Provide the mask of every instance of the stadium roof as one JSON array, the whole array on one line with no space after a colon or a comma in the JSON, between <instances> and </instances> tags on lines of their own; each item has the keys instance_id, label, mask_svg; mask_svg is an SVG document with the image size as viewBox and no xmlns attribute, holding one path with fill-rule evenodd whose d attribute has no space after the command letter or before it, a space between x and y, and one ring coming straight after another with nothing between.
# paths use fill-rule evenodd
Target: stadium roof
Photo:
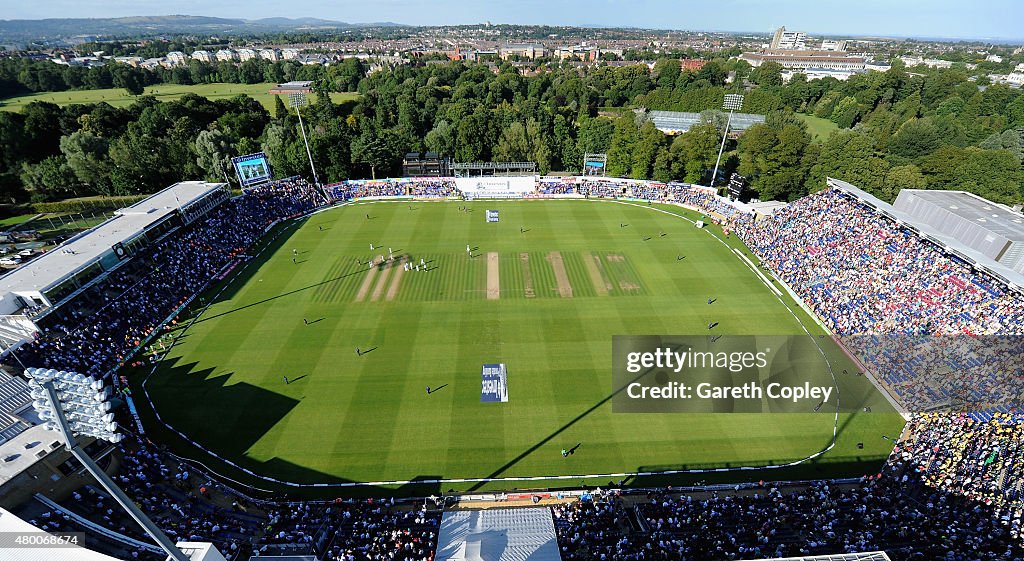
<instances>
[{"instance_id":1,"label":"stadium roof","mask_svg":"<svg viewBox=\"0 0 1024 561\"><path fill-rule=\"evenodd\" d=\"M41 292L56 285L95 262L116 244L130 240L145 231L147 227L223 186L223 184L190 181L177 183L152 196L129 207L116 211L114 217L91 229L74 236L57 247L27 263L0 278L0 295L22 292Z\"/></svg>"},{"instance_id":2,"label":"stadium roof","mask_svg":"<svg viewBox=\"0 0 1024 561\"><path fill-rule=\"evenodd\" d=\"M702 113L665 111L656 110L648 112L648 116L658 129L662 131L675 133L688 131L690 127L702 122ZM765 122L765 115L740 113L734 113L730 125L730 131L743 131L756 124Z\"/></svg>"},{"instance_id":3,"label":"stadium roof","mask_svg":"<svg viewBox=\"0 0 1024 561\"><path fill-rule=\"evenodd\" d=\"M0 486L6 484L31 467L39 460L63 446L57 433L48 430L42 425L35 425L24 430L0 445Z\"/></svg>"},{"instance_id":4,"label":"stadium roof","mask_svg":"<svg viewBox=\"0 0 1024 561\"><path fill-rule=\"evenodd\" d=\"M1024 292L1024 275L996 261L956 239L942 232L911 215L897 209L893 206L844 181L828 178L828 184L857 198L872 207L888 216L898 223L916 231L921 237L934 243L949 252L973 264L978 268L992 275L1008 285L1016 288L1020 292Z\"/></svg>"},{"instance_id":5,"label":"stadium roof","mask_svg":"<svg viewBox=\"0 0 1024 561\"><path fill-rule=\"evenodd\" d=\"M16 553L11 550L12 559L16 558L21 561L117 561L116 558L77 546L62 546L48 547L44 545L34 545L29 547L18 549ZM23 520L6 509L0 507L0 532L9 536L42 533L42 530Z\"/></svg>"},{"instance_id":6,"label":"stadium roof","mask_svg":"<svg viewBox=\"0 0 1024 561\"><path fill-rule=\"evenodd\" d=\"M1024 241L1024 216L1010 209L971 193L960 191L914 190L904 189L900 193L911 194L928 202L941 207L952 214L979 224L983 224L985 229L1014 241Z\"/></svg>"},{"instance_id":7,"label":"stadium roof","mask_svg":"<svg viewBox=\"0 0 1024 561\"><path fill-rule=\"evenodd\" d=\"M560 554L556 539L551 512L548 508L508 508L471 511L445 511L439 532L435 561L518 561L528 559L532 561L561 561Z\"/></svg>"},{"instance_id":8,"label":"stadium roof","mask_svg":"<svg viewBox=\"0 0 1024 561\"><path fill-rule=\"evenodd\" d=\"M292 81L277 85L269 90L269 94L311 93L313 81Z\"/></svg>"},{"instance_id":9,"label":"stadium roof","mask_svg":"<svg viewBox=\"0 0 1024 561\"><path fill-rule=\"evenodd\" d=\"M891 561L885 552L879 551L877 552L851 553L840 554L782 558L764 559L759 561Z\"/></svg>"}]
</instances>

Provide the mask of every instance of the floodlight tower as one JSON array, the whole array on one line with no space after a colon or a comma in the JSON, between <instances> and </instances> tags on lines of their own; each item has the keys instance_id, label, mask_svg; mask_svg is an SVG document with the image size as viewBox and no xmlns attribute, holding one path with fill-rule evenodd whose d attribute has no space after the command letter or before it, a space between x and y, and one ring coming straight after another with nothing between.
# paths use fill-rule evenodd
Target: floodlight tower
<instances>
[{"instance_id":1,"label":"floodlight tower","mask_svg":"<svg viewBox=\"0 0 1024 561\"><path fill-rule=\"evenodd\" d=\"M316 186L320 189L320 184L314 164L301 115L301 108L308 104L308 100L305 92L292 92L288 94L290 107L295 108L298 116L300 127L312 172Z\"/></svg>"},{"instance_id":2,"label":"floodlight tower","mask_svg":"<svg viewBox=\"0 0 1024 561\"><path fill-rule=\"evenodd\" d=\"M25 371L28 376L33 405L48 429L60 432L68 449L105 489L160 546L175 561L189 561L189 557L183 552L157 527L92 459L81 447L76 435L90 436L113 443L121 442L123 435L118 433L109 401L110 389L101 381L81 374L50 369L29 368Z\"/></svg>"},{"instance_id":3,"label":"floodlight tower","mask_svg":"<svg viewBox=\"0 0 1024 561\"><path fill-rule=\"evenodd\" d=\"M729 109L729 115L714 170L710 181L709 186L713 187L717 176L717 172L724 149L724 145L726 141L733 114L735 110L742 108L744 96L740 94L726 94L724 98L723 109Z\"/></svg>"}]
</instances>

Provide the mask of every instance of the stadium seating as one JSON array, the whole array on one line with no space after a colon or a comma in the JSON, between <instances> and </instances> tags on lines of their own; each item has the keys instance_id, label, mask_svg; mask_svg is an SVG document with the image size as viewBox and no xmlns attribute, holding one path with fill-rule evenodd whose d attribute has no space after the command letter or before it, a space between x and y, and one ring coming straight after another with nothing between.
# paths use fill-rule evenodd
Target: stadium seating
<instances>
[{"instance_id":1,"label":"stadium seating","mask_svg":"<svg viewBox=\"0 0 1024 561\"><path fill-rule=\"evenodd\" d=\"M638 496L615 496L555 508L555 522L563 559L741 559L882 549L906 559L1020 559L1024 447L1019 416L1007 405L992 404L983 410L953 414L916 414L882 473L853 483L814 482L794 487L768 485L746 490L679 494L667 489ZM771 217L756 220L706 188L684 184L572 178L538 183L536 195L631 199L682 204L699 209L731 229L835 332L877 371L882 382L908 406L949 398L951 389L910 383L913 369L933 371L936 363L903 364L898 355L920 355L905 347L888 348L879 337L1020 335L1024 324L1024 300L990 276L949 255L842 192L828 189L791 203ZM276 221L313 210L323 203L315 187L294 178L253 189L149 247L67 306L55 311L37 340L16 352L25 365L77 370L100 378L127 362L140 363L132 354L180 306L244 256ZM225 551L235 552L322 540L329 559L433 559L440 517L420 503L411 507L388 501L257 504L233 496L228 488L198 478L192 469L140 439L130 438L121 446L126 456L118 481L174 538L211 540ZM450 178L342 182L329 189L341 201L371 197L450 197L459 194ZM102 493L88 488L63 507L77 515L139 538L138 530L107 507ZM1013 371L1010 350L978 369L970 383L994 396L1006 385L1000 375ZM35 521L54 530L70 525L60 512L48 511ZM951 360L969 361L966 351Z\"/></svg>"}]
</instances>

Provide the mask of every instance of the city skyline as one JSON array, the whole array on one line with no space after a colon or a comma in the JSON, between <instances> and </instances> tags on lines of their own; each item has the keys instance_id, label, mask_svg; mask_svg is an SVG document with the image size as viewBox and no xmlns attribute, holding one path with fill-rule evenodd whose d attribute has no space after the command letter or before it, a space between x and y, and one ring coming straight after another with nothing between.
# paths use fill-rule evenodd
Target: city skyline
<instances>
[{"instance_id":1,"label":"city skyline","mask_svg":"<svg viewBox=\"0 0 1024 561\"><path fill-rule=\"evenodd\" d=\"M497 24L614 27L767 33L780 26L817 35L839 36L1022 40L1024 33L1018 23L1024 19L1024 6L1011 0L992 0L976 3L967 11L963 3L950 0L912 0L896 3L879 0L862 0L853 8L848 2L785 0L768 3L757 0L723 0L715 4L661 0L644 0L627 3L620 0L605 0L599 3L570 0L555 3L530 0L497 5L460 3L449 0L426 2L407 0L386 0L371 2L316 0L296 0L285 9L281 4L254 0L223 0L216 4L194 0L181 0L170 7L165 3L152 0L113 0L90 4L69 0L48 0L44 2L12 5L5 10L5 19L96 18L182 14L252 20L273 17L310 17L352 23L391 22L408 25L468 25L489 22Z\"/></svg>"}]
</instances>

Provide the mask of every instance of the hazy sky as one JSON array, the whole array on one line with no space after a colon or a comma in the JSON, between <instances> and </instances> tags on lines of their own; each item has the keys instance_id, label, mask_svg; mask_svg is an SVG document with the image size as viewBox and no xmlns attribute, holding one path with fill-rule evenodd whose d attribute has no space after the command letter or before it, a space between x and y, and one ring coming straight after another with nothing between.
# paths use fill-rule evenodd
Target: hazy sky
<instances>
[{"instance_id":1,"label":"hazy sky","mask_svg":"<svg viewBox=\"0 0 1024 561\"><path fill-rule=\"evenodd\" d=\"M56 17L114 17L119 16L183 14L253 19L274 16L323 18L349 22L393 21L398 23L427 25L490 22L498 23L625 26L695 30L768 31L780 25L812 33L831 34L983 38L1024 38L1024 0L616 0L516 0L501 2L486 0L179 0L40 0L34 1L0 0L0 19L34 19Z\"/></svg>"}]
</instances>

